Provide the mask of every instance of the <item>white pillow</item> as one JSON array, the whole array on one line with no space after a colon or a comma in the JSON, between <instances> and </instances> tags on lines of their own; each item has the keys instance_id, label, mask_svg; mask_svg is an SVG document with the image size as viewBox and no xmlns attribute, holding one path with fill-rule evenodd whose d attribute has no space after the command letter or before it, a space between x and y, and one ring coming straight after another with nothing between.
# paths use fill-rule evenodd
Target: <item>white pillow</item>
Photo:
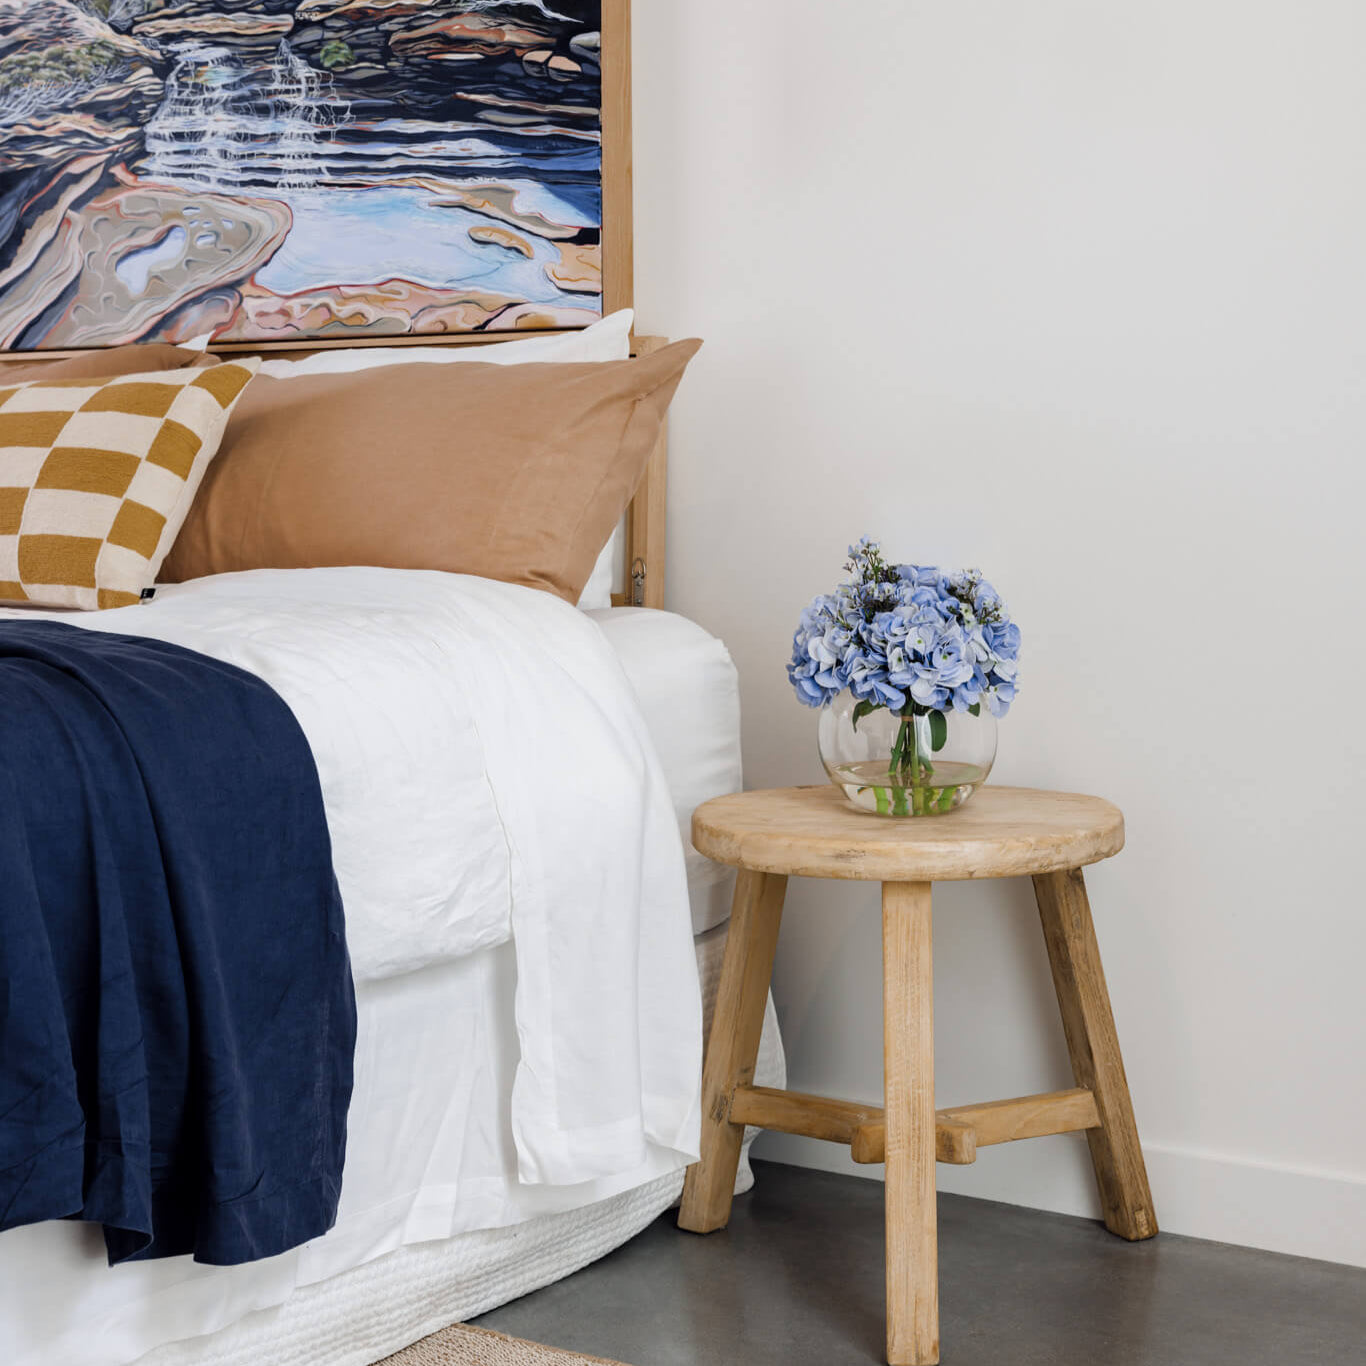
<instances>
[{"instance_id":1,"label":"white pillow","mask_svg":"<svg viewBox=\"0 0 1366 1366\"><path fill-rule=\"evenodd\" d=\"M607 545L600 554L590 577L577 603L579 608L586 611L606 609L612 607L612 594L624 557L625 532L623 523L618 525Z\"/></svg>"},{"instance_id":2,"label":"white pillow","mask_svg":"<svg viewBox=\"0 0 1366 1366\"><path fill-rule=\"evenodd\" d=\"M279 379L326 374L352 373L396 364L478 362L505 364L552 362L557 363L603 362L629 359L634 312L621 309L584 329L566 334L485 345L465 344L425 347L352 347L331 349L300 360L271 360L263 363L258 373ZM610 609L612 590L623 555L624 530L620 526L602 551L577 606L585 610Z\"/></svg>"},{"instance_id":3,"label":"white pillow","mask_svg":"<svg viewBox=\"0 0 1366 1366\"><path fill-rule=\"evenodd\" d=\"M506 364L550 362L567 363L611 361L629 359L634 312L628 308L612 314L579 331L558 335L485 345L463 344L427 347L385 346L336 348L299 360L269 360L262 365L259 374L279 379L326 374L348 373L399 364L476 362Z\"/></svg>"}]
</instances>

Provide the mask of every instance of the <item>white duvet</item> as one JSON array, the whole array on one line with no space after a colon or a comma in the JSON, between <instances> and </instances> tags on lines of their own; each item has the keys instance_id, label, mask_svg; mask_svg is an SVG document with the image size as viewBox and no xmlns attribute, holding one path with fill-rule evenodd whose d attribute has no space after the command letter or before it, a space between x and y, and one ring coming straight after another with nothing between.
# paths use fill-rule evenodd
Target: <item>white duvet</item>
<instances>
[{"instance_id":1,"label":"white duvet","mask_svg":"<svg viewBox=\"0 0 1366 1366\"><path fill-rule=\"evenodd\" d=\"M43 613L83 628L157 637L238 665L265 679L291 707L311 744L321 780L357 981L395 976L512 939L517 969L515 1008L520 1053L511 1102L520 1180L563 1186L638 1169L653 1146L696 1157L701 1019L682 849L673 806L629 683L597 626L576 608L533 590L452 574L362 568L228 574L159 590L153 603L101 613Z\"/></svg>"}]
</instances>

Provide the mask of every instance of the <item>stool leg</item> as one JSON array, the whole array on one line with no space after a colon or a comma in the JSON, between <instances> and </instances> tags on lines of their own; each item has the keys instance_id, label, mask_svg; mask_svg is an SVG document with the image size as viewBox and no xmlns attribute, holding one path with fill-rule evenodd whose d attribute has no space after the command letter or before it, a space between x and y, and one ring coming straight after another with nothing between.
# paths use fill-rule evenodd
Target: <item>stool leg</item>
<instances>
[{"instance_id":1,"label":"stool leg","mask_svg":"<svg viewBox=\"0 0 1366 1366\"><path fill-rule=\"evenodd\" d=\"M934 1073L931 885L927 883L886 883L882 889L886 1167L886 1352L890 1366L928 1366L939 1361L936 1181L936 1127Z\"/></svg>"},{"instance_id":2,"label":"stool leg","mask_svg":"<svg viewBox=\"0 0 1366 1366\"><path fill-rule=\"evenodd\" d=\"M1086 1130L1107 1229L1131 1242L1153 1237L1158 1229L1082 871L1076 869L1034 876L1033 880L1062 1020L1077 1085L1093 1092L1101 1127Z\"/></svg>"},{"instance_id":3,"label":"stool leg","mask_svg":"<svg viewBox=\"0 0 1366 1366\"><path fill-rule=\"evenodd\" d=\"M745 1126L731 1123L728 1114L735 1086L752 1084L760 1041L786 887L787 877L739 870L719 989L704 1065L702 1087L702 1124L700 1160L687 1170L678 1224L683 1229L703 1234L726 1226L729 1218Z\"/></svg>"}]
</instances>

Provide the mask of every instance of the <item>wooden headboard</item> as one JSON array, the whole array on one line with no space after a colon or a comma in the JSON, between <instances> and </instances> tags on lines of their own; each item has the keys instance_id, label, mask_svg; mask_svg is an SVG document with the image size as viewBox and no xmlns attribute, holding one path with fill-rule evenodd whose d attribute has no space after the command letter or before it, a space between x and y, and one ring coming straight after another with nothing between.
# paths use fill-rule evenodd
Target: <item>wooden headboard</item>
<instances>
[{"instance_id":1,"label":"wooden headboard","mask_svg":"<svg viewBox=\"0 0 1366 1366\"><path fill-rule=\"evenodd\" d=\"M659 608L664 607L668 457L667 427L653 452L627 513L627 593L613 595L614 605L629 605ZM636 337L632 355L645 355L667 344L667 339L658 337Z\"/></svg>"}]
</instances>

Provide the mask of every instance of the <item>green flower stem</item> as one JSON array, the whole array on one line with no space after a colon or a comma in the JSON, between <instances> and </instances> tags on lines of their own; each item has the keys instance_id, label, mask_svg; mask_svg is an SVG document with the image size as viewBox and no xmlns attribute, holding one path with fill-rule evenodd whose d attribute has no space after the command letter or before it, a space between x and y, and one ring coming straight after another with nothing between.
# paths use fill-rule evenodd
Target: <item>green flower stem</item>
<instances>
[{"instance_id":1,"label":"green flower stem","mask_svg":"<svg viewBox=\"0 0 1366 1366\"><path fill-rule=\"evenodd\" d=\"M890 781L895 783L904 764L904 758L908 736L908 720L903 716L900 720L899 731L891 753L888 771Z\"/></svg>"},{"instance_id":2,"label":"green flower stem","mask_svg":"<svg viewBox=\"0 0 1366 1366\"><path fill-rule=\"evenodd\" d=\"M914 712L899 716L900 726L889 757L888 776L893 815L925 815L949 809L956 789L949 787L938 793L934 790L932 781L935 770L927 750L922 750Z\"/></svg>"},{"instance_id":3,"label":"green flower stem","mask_svg":"<svg viewBox=\"0 0 1366 1366\"><path fill-rule=\"evenodd\" d=\"M919 751L918 737L914 715L903 719L903 725L907 726L909 734L909 757L910 779L912 791L912 811L914 815L923 815L925 811L925 796L922 785L921 770L921 761Z\"/></svg>"}]
</instances>

